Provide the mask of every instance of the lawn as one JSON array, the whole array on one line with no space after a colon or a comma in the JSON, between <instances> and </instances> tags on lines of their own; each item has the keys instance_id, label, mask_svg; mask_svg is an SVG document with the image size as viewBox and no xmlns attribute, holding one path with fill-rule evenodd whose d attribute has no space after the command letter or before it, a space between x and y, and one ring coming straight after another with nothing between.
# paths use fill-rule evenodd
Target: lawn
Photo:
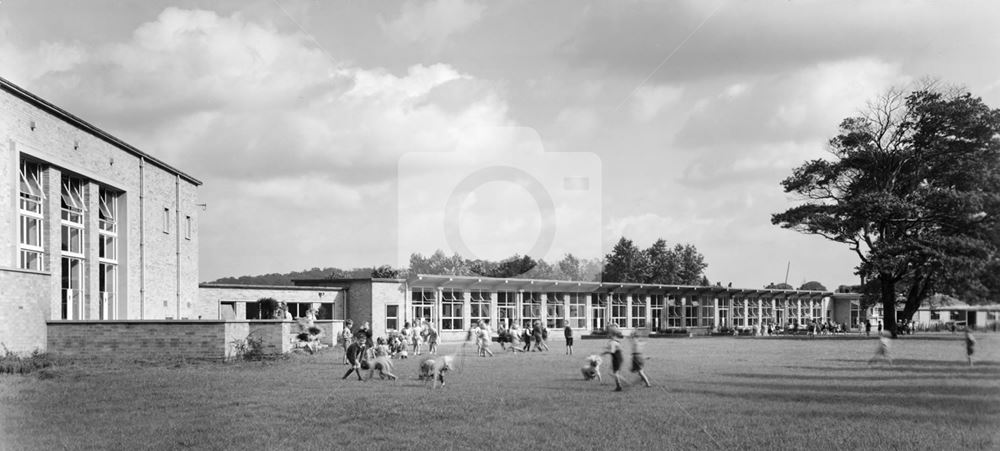
<instances>
[{"instance_id":1,"label":"lawn","mask_svg":"<svg viewBox=\"0 0 1000 451\"><path fill-rule=\"evenodd\" d=\"M0 376L0 444L3 449L412 449L522 449L541 446L551 449L1000 449L1000 335L980 334L975 367L967 367L961 335L942 334L903 338L893 342L894 365L867 365L878 341L853 337L819 338L677 338L648 340L646 369L655 386L646 388L628 373L630 383L623 392L615 392L605 364L605 384L583 381L578 371L586 355L602 350L603 340L578 340L575 355L566 357L560 340L549 353L499 354L493 358L460 355L444 389L432 390L416 379L417 358L395 361L400 381L340 379L346 369L335 350L263 362L68 362L32 376ZM444 344L441 350L451 354L463 349L457 344Z\"/></svg>"}]
</instances>

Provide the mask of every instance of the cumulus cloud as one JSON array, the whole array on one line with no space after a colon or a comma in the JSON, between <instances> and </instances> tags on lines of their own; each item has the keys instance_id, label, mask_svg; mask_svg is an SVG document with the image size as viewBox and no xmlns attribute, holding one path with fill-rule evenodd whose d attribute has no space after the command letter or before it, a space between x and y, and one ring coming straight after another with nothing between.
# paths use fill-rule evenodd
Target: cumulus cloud
<instances>
[{"instance_id":1,"label":"cumulus cloud","mask_svg":"<svg viewBox=\"0 0 1000 451\"><path fill-rule=\"evenodd\" d=\"M411 0L403 4L399 16L387 22L381 22L384 32L410 42L426 44L435 49L440 49L450 36L463 32L478 23L487 6L475 2L460 0L438 0L427 2L415 2Z\"/></svg>"}]
</instances>

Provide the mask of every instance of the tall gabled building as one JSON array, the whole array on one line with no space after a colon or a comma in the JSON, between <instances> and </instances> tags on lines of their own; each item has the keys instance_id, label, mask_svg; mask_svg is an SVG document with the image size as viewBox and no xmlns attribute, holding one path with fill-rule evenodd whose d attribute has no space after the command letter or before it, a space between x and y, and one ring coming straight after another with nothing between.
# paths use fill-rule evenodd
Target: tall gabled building
<instances>
[{"instance_id":1,"label":"tall gabled building","mask_svg":"<svg viewBox=\"0 0 1000 451\"><path fill-rule=\"evenodd\" d=\"M198 266L198 188L202 182L0 77L0 342L12 351L45 350L47 320L91 320L178 319L191 317L196 310Z\"/></svg>"}]
</instances>

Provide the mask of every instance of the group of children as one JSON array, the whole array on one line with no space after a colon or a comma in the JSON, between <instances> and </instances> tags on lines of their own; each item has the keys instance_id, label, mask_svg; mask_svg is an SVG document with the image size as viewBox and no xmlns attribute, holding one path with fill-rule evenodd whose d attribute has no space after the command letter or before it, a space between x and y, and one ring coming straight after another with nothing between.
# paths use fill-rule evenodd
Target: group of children
<instances>
[{"instance_id":1,"label":"group of children","mask_svg":"<svg viewBox=\"0 0 1000 451\"><path fill-rule=\"evenodd\" d=\"M600 355L590 355L585 360L585 364L581 371L585 380L591 380L595 378L603 382L600 372L600 367L602 363L602 355L611 355L612 373L616 386L615 391L623 391L622 384L621 368L624 362L624 352L621 342L624 336L617 328L611 327L608 329L609 339L605 352ZM650 387L651 383L644 370L645 364L645 359L643 351L644 344L640 339L638 332L633 332L630 337L632 351L631 372L637 373L646 387ZM567 352L571 353L572 342L569 341Z\"/></svg>"}]
</instances>

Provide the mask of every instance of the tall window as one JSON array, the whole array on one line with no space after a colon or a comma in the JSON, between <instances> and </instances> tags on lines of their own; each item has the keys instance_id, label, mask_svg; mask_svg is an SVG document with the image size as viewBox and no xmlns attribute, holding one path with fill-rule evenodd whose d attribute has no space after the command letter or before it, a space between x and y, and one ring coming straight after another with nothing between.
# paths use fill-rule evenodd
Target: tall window
<instances>
[{"instance_id":1,"label":"tall window","mask_svg":"<svg viewBox=\"0 0 1000 451\"><path fill-rule=\"evenodd\" d=\"M627 327L627 304L625 295L618 293L610 293L609 297L611 308L610 317L609 321L621 327Z\"/></svg>"},{"instance_id":2,"label":"tall window","mask_svg":"<svg viewBox=\"0 0 1000 451\"><path fill-rule=\"evenodd\" d=\"M715 306L707 302L703 302L701 306L701 310L700 323L701 326L713 326L715 317Z\"/></svg>"},{"instance_id":3,"label":"tall window","mask_svg":"<svg viewBox=\"0 0 1000 451\"><path fill-rule=\"evenodd\" d=\"M62 319L83 319L83 262L86 257L84 253L84 242L85 230L84 225L85 201L83 189L85 183L82 179L67 177L62 180L61 193L61 305L60 313Z\"/></svg>"},{"instance_id":4,"label":"tall window","mask_svg":"<svg viewBox=\"0 0 1000 451\"><path fill-rule=\"evenodd\" d=\"M435 323L436 291L434 288L414 288L411 293L412 315L413 320L419 325L419 321L427 321L433 324Z\"/></svg>"},{"instance_id":5,"label":"tall window","mask_svg":"<svg viewBox=\"0 0 1000 451\"><path fill-rule=\"evenodd\" d=\"M399 305L386 305L385 325L388 330L399 330Z\"/></svg>"},{"instance_id":6,"label":"tall window","mask_svg":"<svg viewBox=\"0 0 1000 451\"><path fill-rule=\"evenodd\" d=\"M700 303L698 296L694 296L690 299L688 299L684 306L685 327L694 327L698 326L698 310Z\"/></svg>"},{"instance_id":7,"label":"tall window","mask_svg":"<svg viewBox=\"0 0 1000 451\"><path fill-rule=\"evenodd\" d=\"M170 226L171 222L170 217L170 208L164 206L163 210L162 223L162 227L163 233L170 234Z\"/></svg>"},{"instance_id":8,"label":"tall window","mask_svg":"<svg viewBox=\"0 0 1000 451\"><path fill-rule=\"evenodd\" d=\"M118 274L118 236L117 232L118 220L118 194L102 187L99 192L99 291L99 315L101 320L116 319L118 301L117 296Z\"/></svg>"},{"instance_id":9,"label":"tall window","mask_svg":"<svg viewBox=\"0 0 1000 451\"><path fill-rule=\"evenodd\" d=\"M19 170L20 174L19 195L19 268L38 271L44 270L43 225L42 202L44 195L41 187L42 173L42 166L25 160L21 160Z\"/></svg>"},{"instance_id":10,"label":"tall window","mask_svg":"<svg viewBox=\"0 0 1000 451\"><path fill-rule=\"evenodd\" d=\"M646 296L633 296L631 303L631 328L642 328L646 327L646 313L647 309L646 300Z\"/></svg>"},{"instance_id":11,"label":"tall window","mask_svg":"<svg viewBox=\"0 0 1000 451\"><path fill-rule=\"evenodd\" d=\"M531 328L533 321L540 319L541 309L541 293L533 292L523 292L522 297L522 316L521 314L522 327Z\"/></svg>"},{"instance_id":12,"label":"tall window","mask_svg":"<svg viewBox=\"0 0 1000 451\"><path fill-rule=\"evenodd\" d=\"M586 295L581 293L569 293L569 325L574 328L582 328L586 327Z\"/></svg>"},{"instance_id":13,"label":"tall window","mask_svg":"<svg viewBox=\"0 0 1000 451\"><path fill-rule=\"evenodd\" d=\"M747 327L746 316L745 312L746 304L745 300L741 299L734 299L732 303L731 315L734 328L735 327Z\"/></svg>"},{"instance_id":14,"label":"tall window","mask_svg":"<svg viewBox=\"0 0 1000 451\"><path fill-rule=\"evenodd\" d=\"M665 299L663 295L652 295L650 298L650 320L651 318L650 329L653 331L659 331L663 325L662 322L662 317L665 305Z\"/></svg>"},{"instance_id":15,"label":"tall window","mask_svg":"<svg viewBox=\"0 0 1000 451\"><path fill-rule=\"evenodd\" d=\"M464 300L462 291L453 289L443 289L441 296L441 330L463 330L463 308Z\"/></svg>"},{"instance_id":16,"label":"tall window","mask_svg":"<svg viewBox=\"0 0 1000 451\"><path fill-rule=\"evenodd\" d=\"M485 321L490 319L490 294L488 291L478 290L473 290L470 294L470 317L471 325L475 325L480 321Z\"/></svg>"},{"instance_id":17,"label":"tall window","mask_svg":"<svg viewBox=\"0 0 1000 451\"><path fill-rule=\"evenodd\" d=\"M565 315L565 302L563 293L552 292L547 294L546 303L546 323L548 328L555 328L561 326Z\"/></svg>"},{"instance_id":18,"label":"tall window","mask_svg":"<svg viewBox=\"0 0 1000 451\"><path fill-rule=\"evenodd\" d=\"M667 305L667 327L676 328L684 327L683 316L683 307L679 303L677 299L672 296L668 296L666 301Z\"/></svg>"},{"instance_id":19,"label":"tall window","mask_svg":"<svg viewBox=\"0 0 1000 451\"><path fill-rule=\"evenodd\" d=\"M500 291L497 294L497 315L499 323L508 328L514 324L516 309L516 292Z\"/></svg>"}]
</instances>

